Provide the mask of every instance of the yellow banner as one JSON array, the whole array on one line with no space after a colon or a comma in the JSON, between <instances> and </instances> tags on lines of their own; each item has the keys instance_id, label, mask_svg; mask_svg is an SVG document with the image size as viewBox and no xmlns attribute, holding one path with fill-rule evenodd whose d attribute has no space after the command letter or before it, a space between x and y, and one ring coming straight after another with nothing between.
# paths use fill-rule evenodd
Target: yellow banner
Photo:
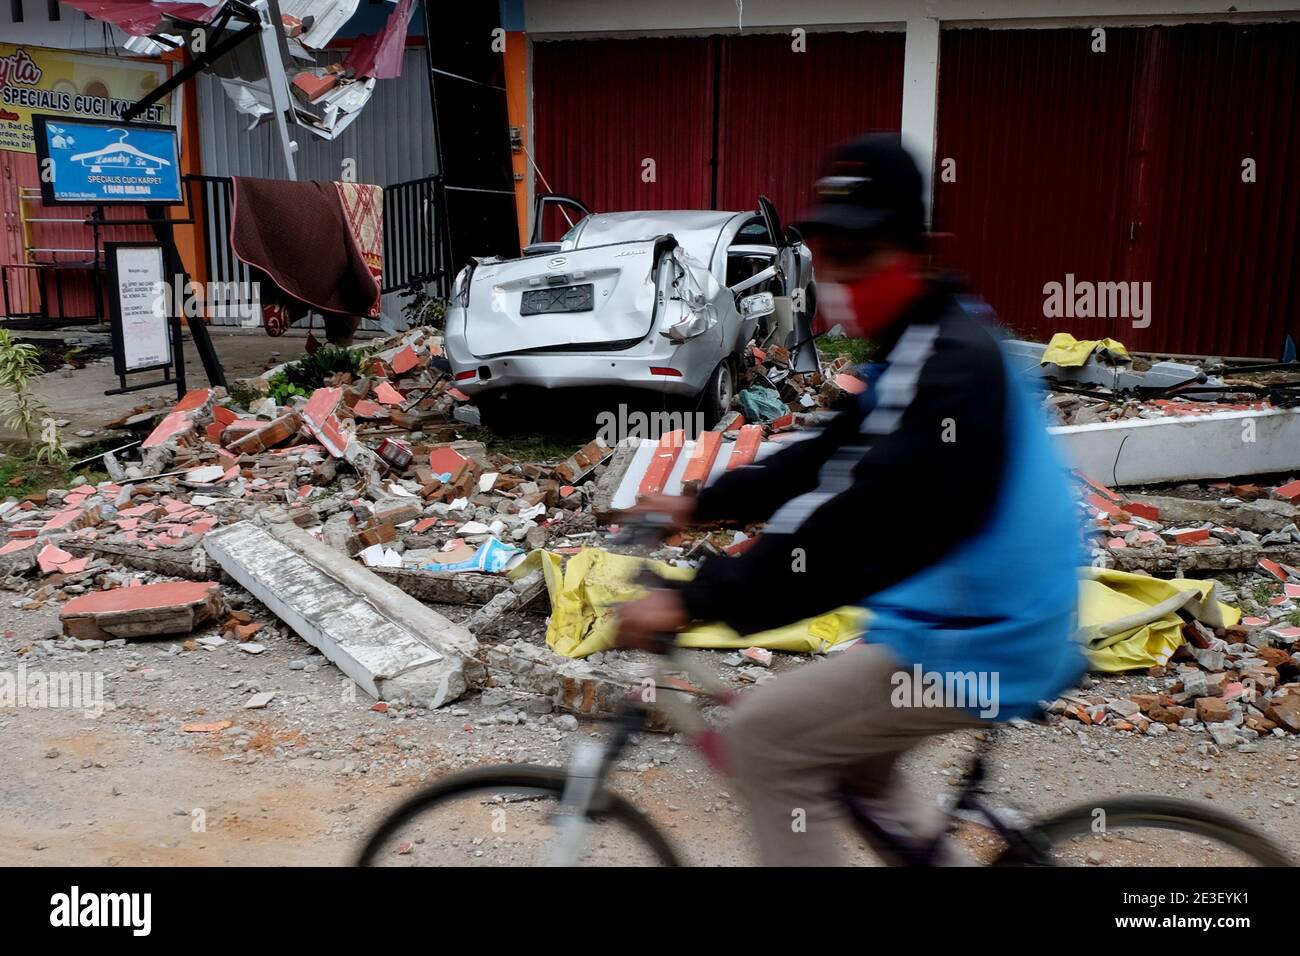
<instances>
[{"instance_id":1,"label":"yellow banner","mask_svg":"<svg viewBox=\"0 0 1300 956\"><path fill-rule=\"evenodd\" d=\"M0 149L21 152L35 152L31 117L33 113L50 114L110 120L118 119L127 108L166 79L170 72L169 64L0 42ZM136 121L173 125L172 98L170 94L139 117Z\"/></svg>"}]
</instances>

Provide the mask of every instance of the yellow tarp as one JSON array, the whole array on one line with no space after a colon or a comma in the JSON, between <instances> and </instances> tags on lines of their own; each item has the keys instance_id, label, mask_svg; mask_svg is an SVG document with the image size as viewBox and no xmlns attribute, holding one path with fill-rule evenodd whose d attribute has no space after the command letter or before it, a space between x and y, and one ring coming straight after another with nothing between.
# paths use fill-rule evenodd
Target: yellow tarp
<instances>
[{"instance_id":1,"label":"yellow tarp","mask_svg":"<svg viewBox=\"0 0 1300 956\"><path fill-rule=\"evenodd\" d=\"M1077 340L1068 333L1060 332L1053 335L1040 358L1040 364L1052 364L1063 367L1078 367L1084 365L1092 353L1099 349L1104 349L1113 356L1128 359L1129 355L1125 346L1116 340L1108 338L1096 340Z\"/></svg>"},{"instance_id":2,"label":"yellow tarp","mask_svg":"<svg viewBox=\"0 0 1300 956\"><path fill-rule=\"evenodd\" d=\"M1164 580L1127 572L1087 567L1081 569L1079 614L1080 634L1091 670L1113 672L1147 668L1165 663L1183 641L1178 610L1183 609L1210 628L1234 625L1240 620L1241 611L1213 598L1213 582L1184 579Z\"/></svg>"},{"instance_id":3,"label":"yellow tarp","mask_svg":"<svg viewBox=\"0 0 1300 956\"><path fill-rule=\"evenodd\" d=\"M552 608L547 631L547 643L556 653L577 659L613 647L615 605L643 595L645 591L630 582L644 564L642 559L586 548L566 561L562 555L547 551L532 551L524 562L510 573L514 579L540 566L544 571ZM779 651L814 653L862 635L869 615L863 608L847 607L801 622L744 637L721 624L702 625L682 633L678 640L685 647L739 649L756 646ZM679 580L693 577L694 570L679 568L660 562L649 562L656 572L669 579Z\"/></svg>"},{"instance_id":4,"label":"yellow tarp","mask_svg":"<svg viewBox=\"0 0 1300 956\"><path fill-rule=\"evenodd\" d=\"M1212 629L1239 623L1240 611L1213 598L1213 582L1184 579L1164 580L1122 571L1086 567L1080 569L1078 634L1092 670L1114 672L1146 668L1165 663L1183 640L1178 612L1181 608ZM509 574L515 579L540 567L544 572L552 609L547 628L547 644L558 654L576 659L613 647L615 605L646 593L630 582L644 564L641 559L589 548L569 557L538 549ZM745 637L720 624L700 625L679 635L684 647L738 649L753 646L790 652L816 653L865 633L870 614L862 608L846 607L808 620ZM660 562L649 562L656 572L672 580L690 579L694 571Z\"/></svg>"}]
</instances>

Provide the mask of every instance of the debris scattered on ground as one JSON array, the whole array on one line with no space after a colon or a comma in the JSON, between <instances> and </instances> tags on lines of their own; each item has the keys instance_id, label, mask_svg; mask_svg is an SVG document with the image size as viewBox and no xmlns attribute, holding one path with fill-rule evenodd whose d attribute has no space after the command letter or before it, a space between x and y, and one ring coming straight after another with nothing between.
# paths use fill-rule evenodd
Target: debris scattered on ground
<instances>
[{"instance_id":1,"label":"debris scattered on ground","mask_svg":"<svg viewBox=\"0 0 1300 956\"><path fill-rule=\"evenodd\" d=\"M538 620L550 610L545 574L522 563L539 550L559 575L573 556L602 547L620 508L658 490L696 492L720 472L748 464L823 420L835 402L864 390L868 372L837 356L812 375L795 373L786 348L750 344L737 370L738 400L712 431L610 443L597 437L563 460L528 461L490 450L477 429L478 411L451 381L434 331L420 327L357 351L275 368L224 390L196 388L173 405L143 405L109 426L129 436L115 454L101 457L109 476L0 503L0 573L26 609L58 606L61 632L21 645L20 653L45 654L58 643L82 653L174 634L185 640L176 653L262 655L294 632L386 708L442 706L472 691L517 716L605 713L647 673L637 655L601 650L576 661L544 646ZM1215 623L1181 606L1163 632L1166 662L1118 680L1142 685L1117 697L1092 682L1050 704L1063 728L1088 724L1130 734L1201 733L1217 747L1300 734L1300 473L1118 489L1079 473L1080 504L1095 567L1164 578L1185 575L1213 582L1209 600L1240 611L1240 621ZM1148 397L1093 384L1050 391L1044 401L1068 422L1160 420L1218 411L1276 409L1286 395L1257 381L1241 392ZM674 535L648 555L668 565L690 566L708 554L739 554L763 532L760 526L701 529ZM721 676L743 686L771 679L773 649L734 643L717 654ZM242 705L252 712L282 706L274 688L262 687ZM223 733L229 721L187 723L186 733Z\"/></svg>"}]
</instances>

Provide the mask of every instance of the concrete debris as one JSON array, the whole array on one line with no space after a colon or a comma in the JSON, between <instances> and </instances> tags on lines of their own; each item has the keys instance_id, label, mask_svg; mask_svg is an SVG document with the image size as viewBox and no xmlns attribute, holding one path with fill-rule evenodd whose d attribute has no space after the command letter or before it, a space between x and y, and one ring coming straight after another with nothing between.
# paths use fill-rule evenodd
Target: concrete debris
<instances>
[{"instance_id":1,"label":"concrete debris","mask_svg":"<svg viewBox=\"0 0 1300 956\"><path fill-rule=\"evenodd\" d=\"M737 370L736 390L759 389L771 400L760 423L730 409L708 432L591 440L566 457L544 462L521 460L474 439L478 412L444 371L439 341L431 329L411 329L370 348L354 372L333 372L310 394L283 390L276 368L231 389L194 389L172 407L142 407L112 425L142 440L115 453L108 477L0 503L0 575L23 594L25 609L60 604L62 647L86 654L113 640L195 632L179 653L266 655L272 663L293 632L324 655L291 662L292 670L334 665L396 716L407 706L437 708L474 691L502 710L501 723L539 717L569 730L570 716L606 715L648 676L644 660L623 653L564 659L543 646L538 622L550 607L540 570L515 581L468 564L488 548L517 559L538 548L569 556L617 531L616 514L648 493L696 493L711 481L809 435L835 404L867 388L863 375L840 356L813 373L796 373L784 347L750 343ZM1109 383L1083 382L1115 393L1050 392L1045 401L1067 423L1053 431L1078 463L1080 506L1095 564L1156 575L1209 572L1244 616L1239 626L1215 630L1189 620L1184 643L1165 667L1123 679L1103 693L1091 682L1050 705L1064 728L1090 724L1124 733L1201 735L1217 748L1300 732L1300 462L1287 463L1300 442L1287 439L1300 415L1250 395L1221 394L1216 403L1175 396L1140 400L1123 391L1138 386L1112 374ZM653 555L687 565L709 554L739 554L762 534L758 526L699 529L673 535ZM733 685L761 683L785 665L768 651L751 647L718 657ZM251 686L240 707L279 710L289 699ZM1228 450L1216 444L1229 432L1239 447ZM1254 444L1240 440L1246 427L1258 430ZM534 621L532 639L520 638L526 620ZM458 624L428 605L445 605Z\"/></svg>"},{"instance_id":2,"label":"concrete debris","mask_svg":"<svg viewBox=\"0 0 1300 956\"><path fill-rule=\"evenodd\" d=\"M507 589L502 591L481 607L469 620L466 626L475 635L481 637L499 628L505 616L528 605L541 595L546 593L545 574L539 570L525 575Z\"/></svg>"},{"instance_id":3,"label":"concrete debris","mask_svg":"<svg viewBox=\"0 0 1300 956\"><path fill-rule=\"evenodd\" d=\"M216 584L192 582L168 582L91 593L72 599L59 611L64 634L73 638L96 640L190 633L199 625L219 616L223 608L222 599Z\"/></svg>"},{"instance_id":4,"label":"concrete debris","mask_svg":"<svg viewBox=\"0 0 1300 956\"><path fill-rule=\"evenodd\" d=\"M203 543L208 553L227 573L376 699L413 701L434 708L459 698L470 687L476 643L470 633L338 553L325 548L305 532L288 523L266 530L251 522L242 522L214 531Z\"/></svg>"}]
</instances>

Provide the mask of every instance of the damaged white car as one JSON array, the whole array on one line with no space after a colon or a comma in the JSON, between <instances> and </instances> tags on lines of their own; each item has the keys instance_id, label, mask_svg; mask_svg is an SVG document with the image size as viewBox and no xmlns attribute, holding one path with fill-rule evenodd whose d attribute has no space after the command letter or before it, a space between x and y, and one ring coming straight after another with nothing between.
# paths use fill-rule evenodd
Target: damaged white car
<instances>
[{"instance_id":1,"label":"damaged white car","mask_svg":"<svg viewBox=\"0 0 1300 956\"><path fill-rule=\"evenodd\" d=\"M734 394L738 359L750 339L791 348L795 371L814 371L817 366L810 330L816 304L811 254L795 230L783 229L769 200L761 198L756 212L652 211L584 215L557 243L532 243L518 260L478 260L456 276L447 313L444 348L458 388L481 400L521 386L548 388L614 386L646 389L697 401L710 424L729 408ZM539 199L538 222L545 202L566 203L585 213L584 206L565 196Z\"/></svg>"}]
</instances>

